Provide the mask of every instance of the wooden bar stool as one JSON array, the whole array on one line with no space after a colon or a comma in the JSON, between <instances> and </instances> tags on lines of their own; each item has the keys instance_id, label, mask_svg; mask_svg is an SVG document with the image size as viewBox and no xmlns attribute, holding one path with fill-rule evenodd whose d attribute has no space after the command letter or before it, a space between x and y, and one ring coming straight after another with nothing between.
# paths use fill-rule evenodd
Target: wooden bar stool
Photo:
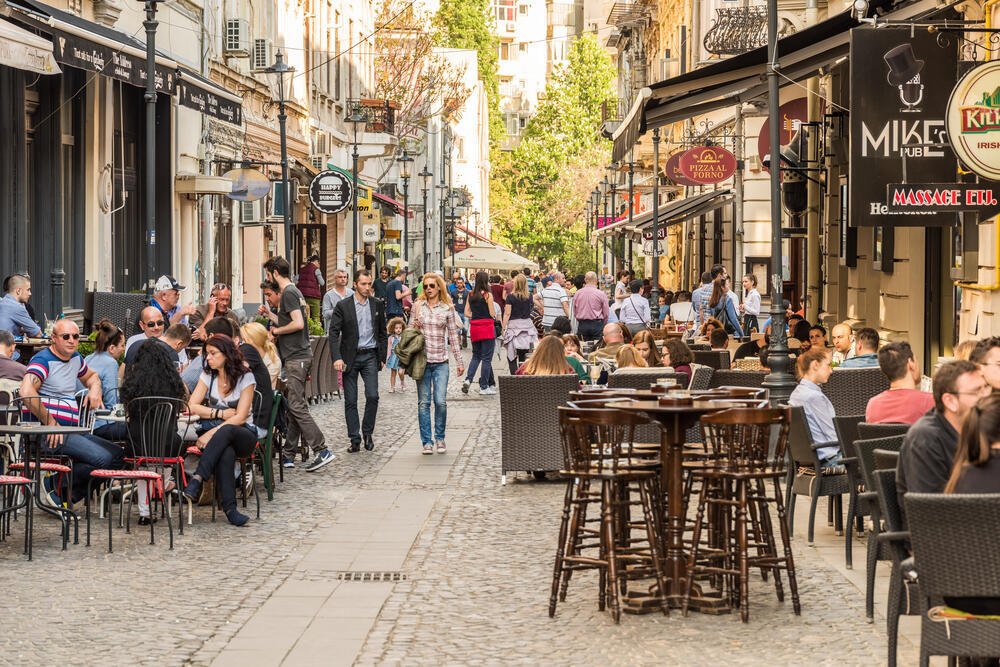
<instances>
[{"instance_id":1,"label":"wooden bar stool","mask_svg":"<svg viewBox=\"0 0 1000 667\"><path fill-rule=\"evenodd\" d=\"M687 615L693 581L697 575L720 575L733 604L740 606L742 622L747 622L749 614L749 569L756 568L773 573L777 600L785 599L779 571L786 570L795 614L799 615L801 611L780 482L785 475L785 449L788 435L789 415L787 410L748 408L734 408L701 417L703 437L719 455L714 465L692 470L691 474L702 478L688 567L689 576L682 608ZM724 538L716 541L717 551L706 558L701 552L700 538L705 522L705 514L709 507L717 511ZM778 555L768 506L771 502L776 505L784 555ZM766 483L770 479L774 495L767 495Z\"/></svg>"},{"instance_id":2,"label":"wooden bar stool","mask_svg":"<svg viewBox=\"0 0 1000 667\"><path fill-rule=\"evenodd\" d=\"M601 611L609 601L613 618L617 624L620 620L619 590L623 596L627 591L627 581L651 576L655 578L660 607L668 615L660 545L662 520L658 499L659 461L639 456L632 446L635 427L646 422L644 417L613 409L580 409L559 407L567 486L558 539L548 615L554 616L558 598L564 600L568 581L573 571L583 569L598 569L600 578L598 604ZM638 494L641 519L632 520L632 493ZM586 516L588 506L600 504L600 519L590 521ZM599 524L596 529L587 527L589 521Z\"/></svg>"}]
</instances>

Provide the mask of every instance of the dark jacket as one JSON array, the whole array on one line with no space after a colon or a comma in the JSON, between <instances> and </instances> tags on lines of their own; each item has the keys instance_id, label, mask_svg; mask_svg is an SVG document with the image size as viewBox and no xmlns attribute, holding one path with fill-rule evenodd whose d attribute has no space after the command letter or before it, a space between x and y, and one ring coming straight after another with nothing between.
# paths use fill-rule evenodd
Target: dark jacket
<instances>
[{"instance_id":1,"label":"dark jacket","mask_svg":"<svg viewBox=\"0 0 1000 667\"><path fill-rule=\"evenodd\" d=\"M411 327L405 329L394 350L401 367L415 380L421 380L426 370L426 352L423 334L417 329Z\"/></svg>"},{"instance_id":2,"label":"dark jacket","mask_svg":"<svg viewBox=\"0 0 1000 667\"><path fill-rule=\"evenodd\" d=\"M357 355L359 338L355 300L353 296L339 301L335 307L330 321L329 336L329 344L330 354L333 361L344 360L345 371L351 369ZM368 305L371 310L372 323L376 345L376 352L380 370L384 365L387 355L388 336L386 329L385 305L381 300L369 296Z\"/></svg>"},{"instance_id":3,"label":"dark jacket","mask_svg":"<svg viewBox=\"0 0 1000 667\"><path fill-rule=\"evenodd\" d=\"M906 492L926 493L942 493L950 476L958 444L958 433L942 414L935 409L931 409L908 429L902 444L897 465L897 491L900 507L904 509L903 496Z\"/></svg>"},{"instance_id":4,"label":"dark jacket","mask_svg":"<svg viewBox=\"0 0 1000 667\"><path fill-rule=\"evenodd\" d=\"M261 399L259 403L255 400L254 424L262 429L267 430L270 424L270 420L273 404L274 392L272 388L269 372L258 351L250 343L242 343L239 348L243 355L246 362L254 376L256 384L255 391L260 393Z\"/></svg>"}]
</instances>

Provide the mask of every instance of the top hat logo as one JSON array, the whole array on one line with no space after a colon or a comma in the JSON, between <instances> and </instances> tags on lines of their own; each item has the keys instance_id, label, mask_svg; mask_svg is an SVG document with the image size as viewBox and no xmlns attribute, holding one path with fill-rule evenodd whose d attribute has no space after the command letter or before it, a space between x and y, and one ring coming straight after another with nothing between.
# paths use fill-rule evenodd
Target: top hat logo
<instances>
[{"instance_id":1,"label":"top hat logo","mask_svg":"<svg viewBox=\"0 0 1000 667\"><path fill-rule=\"evenodd\" d=\"M888 82L893 86L899 86L913 79L922 71L925 61L915 58L911 44L905 43L895 47L883 55L884 59L890 70L887 76Z\"/></svg>"}]
</instances>

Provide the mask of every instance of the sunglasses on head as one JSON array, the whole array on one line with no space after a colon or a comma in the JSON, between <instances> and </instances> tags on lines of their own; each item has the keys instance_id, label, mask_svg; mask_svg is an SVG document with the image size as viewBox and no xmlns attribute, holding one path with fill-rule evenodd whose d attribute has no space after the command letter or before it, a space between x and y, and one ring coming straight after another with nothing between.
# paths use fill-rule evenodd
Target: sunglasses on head
<instances>
[{"instance_id":1,"label":"sunglasses on head","mask_svg":"<svg viewBox=\"0 0 1000 667\"><path fill-rule=\"evenodd\" d=\"M211 292L214 293L223 290L227 291L231 291L228 285L224 283L219 283L212 286Z\"/></svg>"},{"instance_id":2,"label":"sunglasses on head","mask_svg":"<svg viewBox=\"0 0 1000 667\"><path fill-rule=\"evenodd\" d=\"M146 322L146 326L149 327L158 327L166 325L164 320L159 320L157 321L150 321Z\"/></svg>"},{"instance_id":3,"label":"sunglasses on head","mask_svg":"<svg viewBox=\"0 0 1000 667\"><path fill-rule=\"evenodd\" d=\"M66 333L64 334L60 334L58 337L65 341L67 341L71 339L76 340L80 339L80 333Z\"/></svg>"}]
</instances>

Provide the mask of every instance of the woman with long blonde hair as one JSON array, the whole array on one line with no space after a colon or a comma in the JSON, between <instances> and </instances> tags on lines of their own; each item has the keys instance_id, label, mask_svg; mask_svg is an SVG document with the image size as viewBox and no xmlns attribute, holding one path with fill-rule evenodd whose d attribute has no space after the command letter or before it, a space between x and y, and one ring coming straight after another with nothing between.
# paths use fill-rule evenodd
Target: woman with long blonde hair
<instances>
[{"instance_id":1,"label":"woman with long blonde hair","mask_svg":"<svg viewBox=\"0 0 1000 667\"><path fill-rule=\"evenodd\" d=\"M266 329L259 322L248 322L240 327L240 336L242 340L252 345L259 353L268 371L272 388L274 387L276 380L280 375L282 366L276 347L269 337Z\"/></svg>"},{"instance_id":2,"label":"woman with long blonde hair","mask_svg":"<svg viewBox=\"0 0 1000 667\"><path fill-rule=\"evenodd\" d=\"M461 377L464 372L464 365L459 345L457 315L442 277L436 273L428 272L422 277L422 290L413 306L410 325L423 333L427 361L425 373L418 383L418 420L424 455L432 455L435 450L442 455L446 452L445 433L447 417L446 395L449 375L448 350L450 345L457 367L457 376ZM432 399L435 407L433 437L430 407Z\"/></svg>"},{"instance_id":3,"label":"woman with long blonde hair","mask_svg":"<svg viewBox=\"0 0 1000 667\"><path fill-rule=\"evenodd\" d=\"M628 372L633 372L637 370L643 370L647 369L649 365L635 346L630 343L619 348L615 358L617 368L615 373Z\"/></svg>"},{"instance_id":4,"label":"woman with long blonde hair","mask_svg":"<svg viewBox=\"0 0 1000 667\"><path fill-rule=\"evenodd\" d=\"M560 337L555 335L550 335L544 337L531 357L522 367L517 370L516 375L554 375L571 374L575 372L566 359L565 350Z\"/></svg>"},{"instance_id":5,"label":"woman with long blonde hair","mask_svg":"<svg viewBox=\"0 0 1000 667\"><path fill-rule=\"evenodd\" d=\"M527 286L527 278L520 272L513 280L513 287L512 291L505 300L504 312L502 324L502 342L506 349L510 374L516 374L519 364L523 363L528 353L538 342L538 334L531 320L532 299Z\"/></svg>"}]
</instances>

